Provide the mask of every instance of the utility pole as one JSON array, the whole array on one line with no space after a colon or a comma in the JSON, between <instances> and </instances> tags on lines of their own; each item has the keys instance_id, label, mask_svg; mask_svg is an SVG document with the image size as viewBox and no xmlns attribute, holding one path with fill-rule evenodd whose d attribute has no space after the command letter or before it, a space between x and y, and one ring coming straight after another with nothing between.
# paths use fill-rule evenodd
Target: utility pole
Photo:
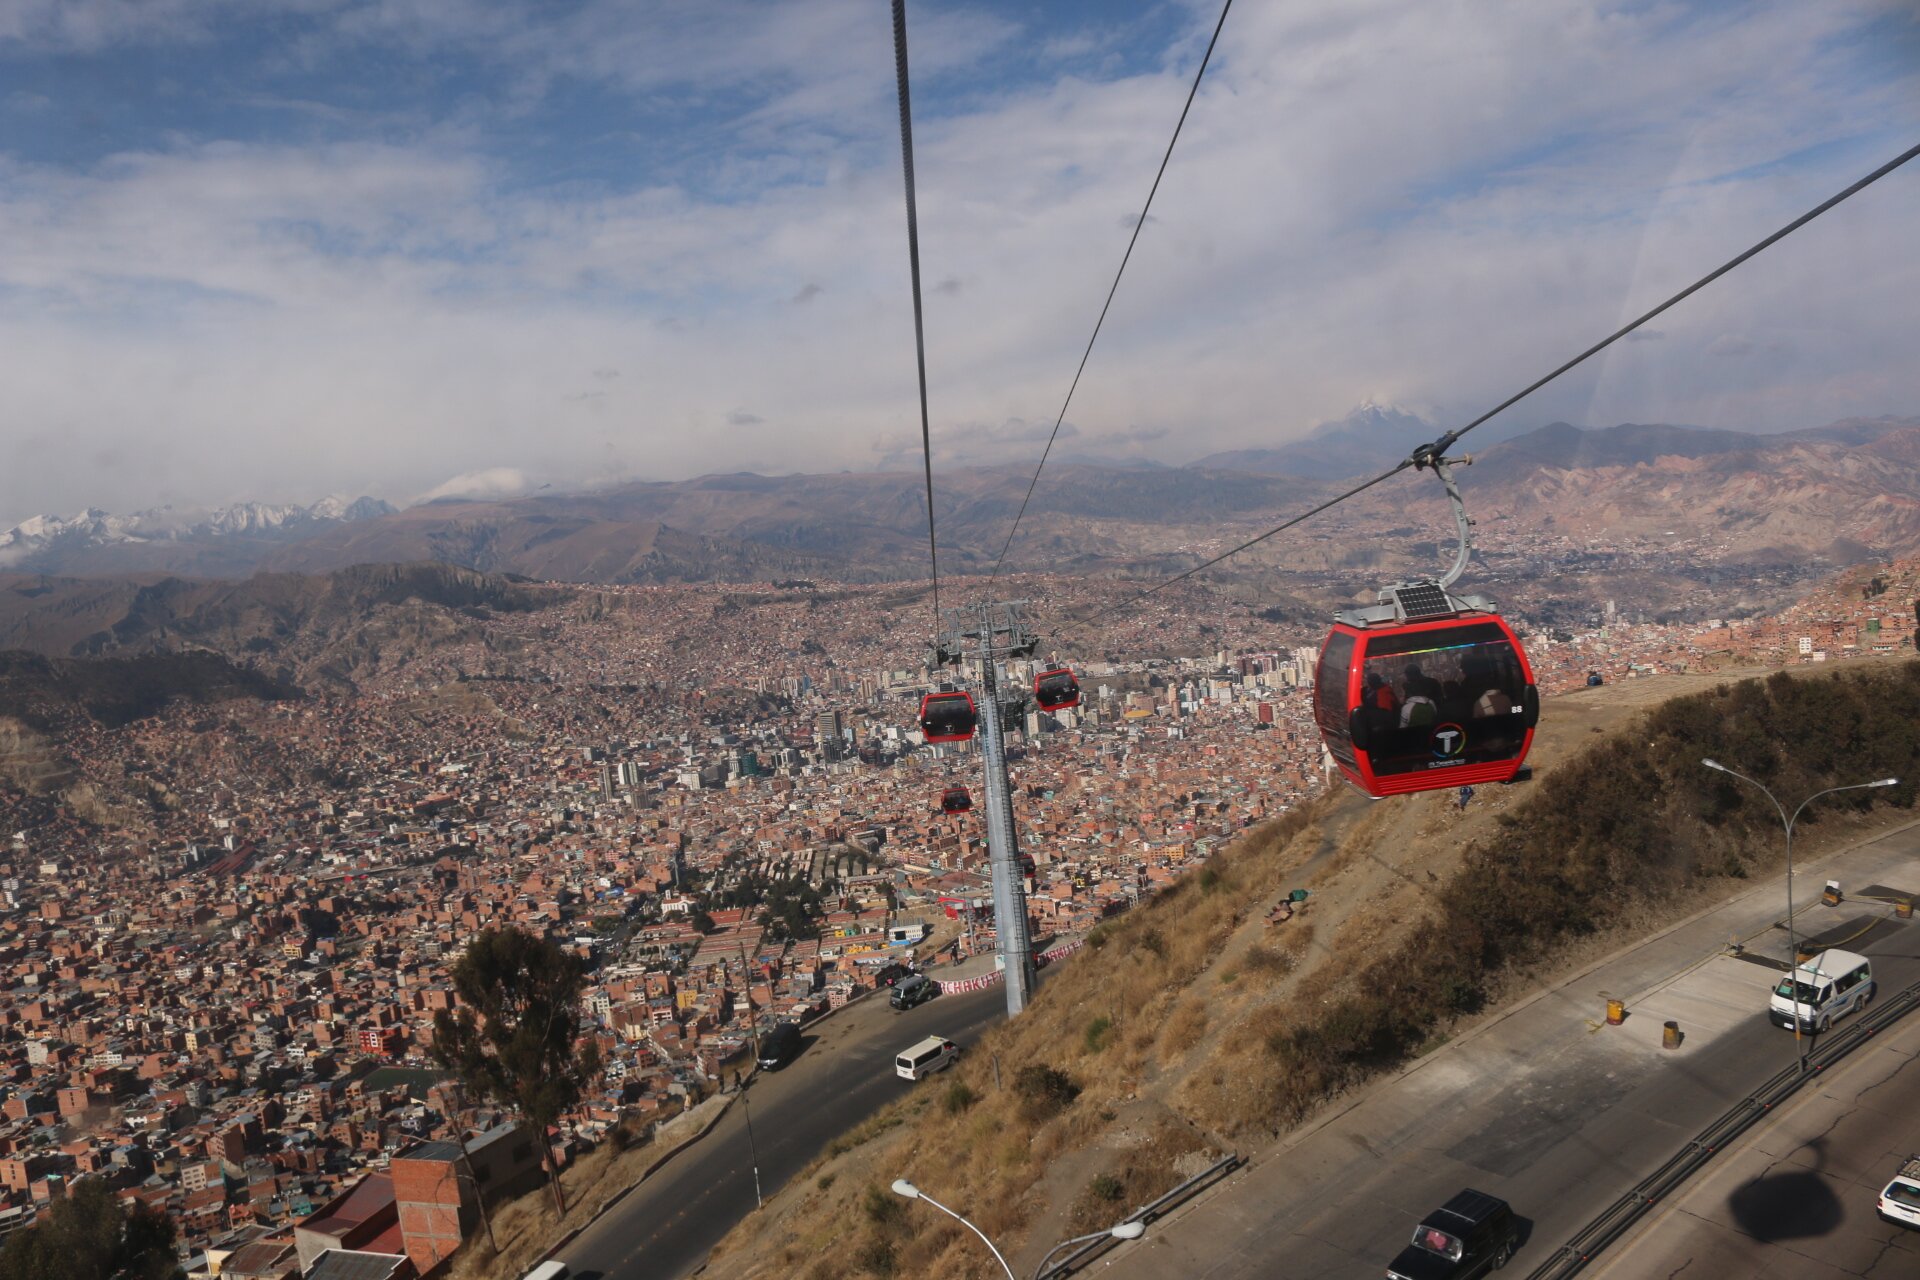
<instances>
[{"instance_id":1,"label":"utility pole","mask_svg":"<svg viewBox=\"0 0 1920 1280\"><path fill-rule=\"evenodd\" d=\"M978 708L986 818L998 948L1003 964L1009 1018L1022 1013L1030 998L1035 979L1024 884L1018 861L1017 834L1013 818L1002 722L999 663L1007 657L1030 657L1037 644L1018 616L1019 602L981 603L969 618L965 610L949 610L949 630L936 649L936 657L958 661L968 641L975 641L982 697Z\"/></svg>"},{"instance_id":2,"label":"utility pole","mask_svg":"<svg viewBox=\"0 0 1920 1280\"><path fill-rule=\"evenodd\" d=\"M760 1050L757 1022L751 1006L751 977L744 940L744 912L738 936L742 966L743 995L747 1001L749 1025L754 1047L754 1063L749 1066L749 1077L741 1082L739 1091L746 1131L749 1138L750 1154L756 1197L756 1209L764 1206L757 1160L757 1145L754 1139L747 1093L752 1073L757 1070Z\"/></svg>"}]
</instances>

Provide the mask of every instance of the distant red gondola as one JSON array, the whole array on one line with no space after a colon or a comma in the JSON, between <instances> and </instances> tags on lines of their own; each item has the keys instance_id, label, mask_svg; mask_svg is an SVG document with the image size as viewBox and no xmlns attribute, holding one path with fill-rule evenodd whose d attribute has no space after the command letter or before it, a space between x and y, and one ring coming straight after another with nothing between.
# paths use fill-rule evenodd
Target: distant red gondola
<instances>
[{"instance_id":1,"label":"distant red gondola","mask_svg":"<svg viewBox=\"0 0 1920 1280\"><path fill-rule=\"evenodd\" d=\"M974 702L965 691L925 694L919 707L919 724L927 743L959 742L973 738L978 722Z\"/></svg>"},{"instance_id":2,"label":"distant red gondola","mask_svg":"<svg viewBox=\"0 0 1920 1280\"><path fill-rule=\"evenodd\" d=\"M965 786L956 784L948 787L942 793L940 806L943 813L950 815L968 812L973 807L969 791Z\"/></svg>"},{"instance_id":3,"label":"distant red gondola","mask_svg":"<svg viewBox=\"0 0 1920 1280\"><path fill-rule=\"evenodd\" d=\"M1080 688L1071 670L1063 667L1040 672L1034 677L1034 699L1042 710L1051 712L1076 706L1081 702Z\"/></svg>"}]
</instances>

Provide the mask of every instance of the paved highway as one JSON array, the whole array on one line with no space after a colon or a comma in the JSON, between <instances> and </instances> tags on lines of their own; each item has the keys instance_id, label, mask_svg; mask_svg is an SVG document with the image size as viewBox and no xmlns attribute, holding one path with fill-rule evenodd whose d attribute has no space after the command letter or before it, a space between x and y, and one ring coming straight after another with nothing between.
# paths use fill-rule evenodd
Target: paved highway
<instances>
[{"instance_id":1,"label":"paved highway","mask_svg":"<svg viewBox=\"0 0 1920 1280\"><path fill-rule=\"evenodd\" d=\"M1771 1280L1907 1280L1920 1274L1920 1230L1885 1222L1876 1215L1876 1197L1905 1157L1920 1150L1920 1014L1913 1014L1827 1072L1774 1119L1701 1173L1636 1233L1605 1254L1591 1273L1598 1280L1678 1277L1684 1280L1736 1277Z\"/></svg>"},{"instance_id":2,"label":"paved highway","mask_svg":"<svg viewBox=\"0 0 1920 1280\"><path fill-rule=\"evenodd\" d=\"M738 1101L707 1136L679 1155L573 1241L560 1255L575 1275L608 1280L677 1280L701 1264L712 1247L756 1206L747 1125L749 1109L763 1193L769 1197L835 1138L910 1089L940 1086L942 1076L916 1086L894 1074L896 1052L927 1035L939 1034L970 1047L988 1025L1004 1017L1006 994L998 985L978 992L942 996L905 1013L893 1013L882 996L871 997L810 1027L801 1056L782 1070L761 1075L748 1089L745 1108Z\"/></svg>"},{"instance_id":3,"label":"paved highway","mask_svg":"<svg viewBox=\"0 0 1920 1280\"><path fill-rule=\"evenodd\" d=\"M1766 997L1777 971L1721 955L1727 938L1756 935L1749 949L1785 956L1785 935L1769 927L1780 913L1782 882L1776 879L1677 929L1619 954L1420 1060L1397 1080L1384 1083L1332 1118L1110 1256L1114 1280L1274 1280L1380 1275L1420 1216L1465 1186L1507 1197L1529 1231L1513 1263L1526 1272L1738 1099L1793 1059L1793 1036L1766 1021ZM1859 887L1874 882L1920 892L1920 830L1907 829L1799 875L1803 904L1828 874ZM1872 956L1883 990L1920 981L1920 925L1886 921L1848 945ZM1840 908L1804 907L1797 917L1802 934L1853 929L1892 913L1879 904L1845 903ZM1624 1026L1606 1027L1600 1018L1607 995L1625 998L1631 1015ZM1661 1048L1662 1022L1677 1020L1686 1037L1678 1051Z\"/></svg>"}]
</instances>

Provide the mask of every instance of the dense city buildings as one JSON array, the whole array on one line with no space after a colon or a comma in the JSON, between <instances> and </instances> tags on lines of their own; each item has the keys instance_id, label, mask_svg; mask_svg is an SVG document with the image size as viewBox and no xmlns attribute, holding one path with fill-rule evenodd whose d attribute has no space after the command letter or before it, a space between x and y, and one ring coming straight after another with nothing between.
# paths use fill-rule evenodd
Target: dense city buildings
<instances>
[{"instance_id":1,"label":"dense city buildings","mask_svg":"<svg viewBox=\"0 0 1920 1280\"><path fill-rule=\"evenodd\" d=\"M456 1004L448 966L478 930L503 925L551 936L589 962L583 1033L598 1043L604 1071L581 1107L543 1137L563 1162L617 1125L646 1126L735 1077L758 1030L845 1004L901 955L954 960L993 947L990 877L980 814L941 812L942 789L980 781L974 744L927 746L913 721L918 696L963 673L924 666L930 618L924 593L895 586L549 588L551 608L487 615L353 685L313 680L309 697L182 706L112 729L63 704L11 729L0 807L0 1231L16 1229L86 1176L172 1215L192 1266L279 1277L341 1249L383 1256L425 1275L475 1229L475 1177L489 1196L539 1183L535 1141L436 1067L429 1053L434 1015ZM1119 586L1034 577L1001 584L1054 639L1004 673L1016 691L1052 662L1073 663L1085 701L1051 716L1025 701L1008 709L1014 808L1036 938L1069 938L1173 881L1221 842L1329 785L1308 701L1319 635L1208 595L1169 591L1098 627L1073 628L1119 596ZM1521 623L1544 689L1720 664L1818 661L1914 645L1912 563L1850 575L1779 618L1707 624L1628 623L1609 607L1582 630Z\"/></svg>"}]
</instances>

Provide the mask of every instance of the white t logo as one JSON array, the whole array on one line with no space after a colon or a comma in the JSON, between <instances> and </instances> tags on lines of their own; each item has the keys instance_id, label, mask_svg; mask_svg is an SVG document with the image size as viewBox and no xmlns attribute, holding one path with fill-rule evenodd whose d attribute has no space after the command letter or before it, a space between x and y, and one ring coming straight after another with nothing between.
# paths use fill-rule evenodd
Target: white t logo
<instances>
[{"instance_id":1,"label":"white t logo","mask_svg":"<svg viewBox=\"0 0 1920 1280\"><path fill-rule=\"evenodd\" d=\"M1457 749L1456 742L1462 736L1460 731L1456 729L1445 729L1439 731L1434 735L1438 746L1437 754L1444 756L1454 754Z\"/></svg>"}]
</instances>

